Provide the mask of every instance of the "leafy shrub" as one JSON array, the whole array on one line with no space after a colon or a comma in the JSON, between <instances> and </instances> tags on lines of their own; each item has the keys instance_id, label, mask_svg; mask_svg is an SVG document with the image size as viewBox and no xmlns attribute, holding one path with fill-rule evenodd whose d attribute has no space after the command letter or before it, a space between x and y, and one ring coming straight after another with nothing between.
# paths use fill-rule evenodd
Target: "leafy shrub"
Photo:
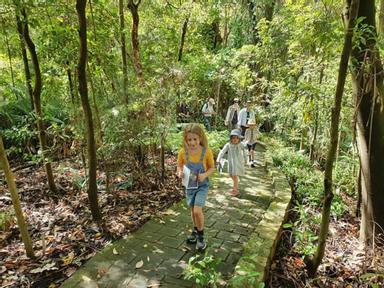
<instances>
[{"instance_id":1,"label":"leafy shrub","mask_svg":"<svg viewBox=\"0 0 384 288\"><path fill-rule=\"evenodd\" d=\"M221 273L217 272L217 265L221 262L220 259L216 259L211 255L205 254L204 258L201 259L201 255L197 255L190 258L187 266L183 272L184 276L184 279L190 280L194 280L198 287L218 287L218 283L220 282Z\"/></svg>"},{"instance_id":2,"label":"leafy shrub","mask_svg":"<svg viewBox=\"0 0 384 288\"><path fill-rule=\"evenodd\" d=\"M249 288L247 287L264 288L265 286L264 282L259 282L259 278L260 274L259 272L255 272L257 269L256 264L250 261L248 261L243 264L242 270L244 270L244 272L240 274L240 273L231 278L229 282L230 282L230 287L239 288ZM244 261L248 259L248 257L244 257Z\"/></svg>"}]
</instances>

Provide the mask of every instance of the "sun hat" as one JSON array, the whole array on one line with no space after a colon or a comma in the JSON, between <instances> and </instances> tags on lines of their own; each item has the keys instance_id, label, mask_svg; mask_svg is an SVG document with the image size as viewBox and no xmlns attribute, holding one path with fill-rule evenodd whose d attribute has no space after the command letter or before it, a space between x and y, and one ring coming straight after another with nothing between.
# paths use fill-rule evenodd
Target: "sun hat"
<instances>
[{"instance_id":1,"label":"sun hat","mask_svg":"<svg viewBox=\"0 0 384 288\"><path fill-rule=\"evenodd\" d=\"M250 125L256 125L256 121L254 119L250 119L247 124Z\"/></svg>"},{"instance_id":2,"label":"sun hat","mask_svg":"<svg viewBox=\"0 0 384 288\"><path fill-rule=\"evenodd\" d=\"M233 101L235 102L239 102L239 98L234 98Z\"/></svg>"},{"instance_id":3,"label":"sun hat","mask_svg":"<svg viewBox=\"0 0 384 288\"><path fill-rule=\"evenodd\" d=\"M232 136L236 136L240 138L243 138L242 134L241 136L241 131L238 129L233 129L230 134L230 138Z\"/></svg>"}]
</instances>

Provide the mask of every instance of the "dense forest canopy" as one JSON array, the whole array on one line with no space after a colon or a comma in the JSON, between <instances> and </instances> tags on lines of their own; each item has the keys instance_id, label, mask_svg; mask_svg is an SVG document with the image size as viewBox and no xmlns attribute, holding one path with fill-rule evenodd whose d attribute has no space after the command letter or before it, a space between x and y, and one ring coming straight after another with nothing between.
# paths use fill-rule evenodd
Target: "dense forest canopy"
<instances>
[{"instance_id":1,"label":"dense forest canopy","mask_svg":"<svg viewBox=\"0 0 384 288\"><path fill-rule=\"evenodd\" d=\"M322 179L313 175L324 172L329 147L336 142L334 181L332 188L336 191L330 212L332 220L348 215L348 204L344 198L352 199L357 212L362 211L360 239L369 246L381 233L384 216L380 210L383 200L382 171L383 121L382 102L383 82L381 61L383 22L382 11L383 1L362 2L325 0L321 1L229 0L113 0L70 1L66 0L3 0L0 5L0 101L0 133L10 164L14 167L28 163L44 165L49 193L59 193L62 188L55 178L57 163L69 157L78 160L87 171L89 182L81 187L87 191L93 217L99 224L103 217L98 207L98 183L103 180L108 192L113 177L127 169L127 162L133 166L130 183L145 183L148 166L156 171L156 185L163 185L167 178L164 166L167 155L172 155L180 145L177 129L179 122L202 122L201 107L209 97L216 101L213 125L216 131L225 131L224 120L228 107L236 97L242 102L251 101L259 108L262 129L300 151L297 162L317 172L301 183L301 168L284 169L297 193L296 209L313 220L319 227L322 203ZM347 30L351 32L350 60L336 130L332 130L331 121L339 70L340 55L346 50L343 41ZM302 238L300 253L302 257L315 254L316 239L314 235ZM292 160L289 152L274 155L277 164ZM222 143L212 136L212 144L215 154ZM0 216L9 213L11 206L1 205ZM316 212L306 215L301 205L310 207ZM178 115L181 103L187 110L187 115ZM337 131L337 141L330 142L331 131ZM356 19L351 16L352 7L357 3ZM103 171L104 180L97 179L96 171Z\"/></svg>"}]
</instances>

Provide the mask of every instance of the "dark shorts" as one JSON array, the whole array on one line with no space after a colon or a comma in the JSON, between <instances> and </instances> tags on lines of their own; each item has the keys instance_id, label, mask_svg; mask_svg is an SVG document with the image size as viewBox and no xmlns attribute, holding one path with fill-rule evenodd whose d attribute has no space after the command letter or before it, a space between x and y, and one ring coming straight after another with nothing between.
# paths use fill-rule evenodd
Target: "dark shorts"
<instances>
[{"instance_id":1,"label":"dark shorts","mask_svg":"<svg viewBox=\"0 0 384 288\"><path fill-rule=\"evenodd\" d=\"M256 143L252 144L247 144L247 145L249 151L254 150L255 150L256 144Z\"/></svg>"},{"instance_id":2,"label":"dark shorts","mask_svg":"<svg viewBox=\"0 0 384 288\"><path fill-rule=\"evenodd\" d=\"M208 194L209 182L207 182L195 189L186 189L185 194L186 192L186 197L187 205L191 207L196 206L200 207L204 207L205 206L205 202Z\"/></svg>"},{"instance_id":3,"label":"dark shorts","mask_svg":"<svg viewBox=\"0 0 384 288\"><path fill-rule=\"evenodd\" d=\"M241 128L241 135L244 136L245 136L245 132L248 127L244 126L239 127Z\"/></svg>"}]
</instances>

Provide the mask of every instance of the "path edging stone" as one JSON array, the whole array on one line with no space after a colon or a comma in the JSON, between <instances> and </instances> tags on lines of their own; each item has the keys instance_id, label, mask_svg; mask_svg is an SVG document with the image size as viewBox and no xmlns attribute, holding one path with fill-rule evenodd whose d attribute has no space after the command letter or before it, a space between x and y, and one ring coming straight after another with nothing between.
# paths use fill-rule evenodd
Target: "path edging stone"
<instances>
[{"instance_id":1,"label":"path edging stone","mask_svg":"<svg viewBox=\"0 0 384 288\"><path fill-rule=\"evenodd\" d=\"M256 233L252 234L249 240L245 245L243 254L236 266L233 277L229 281L231 287L264 287L264 283L268 277L271 262L275 254L277 245L280 239L283 224L287 218L291 203L291 191L290 186L285 176L280 170L273 166L272 158L266 152L265 157L265 167L272 179L272 184L274 191L274 197L270 205L255 229Z\"/></svg>"}]
</instances>

